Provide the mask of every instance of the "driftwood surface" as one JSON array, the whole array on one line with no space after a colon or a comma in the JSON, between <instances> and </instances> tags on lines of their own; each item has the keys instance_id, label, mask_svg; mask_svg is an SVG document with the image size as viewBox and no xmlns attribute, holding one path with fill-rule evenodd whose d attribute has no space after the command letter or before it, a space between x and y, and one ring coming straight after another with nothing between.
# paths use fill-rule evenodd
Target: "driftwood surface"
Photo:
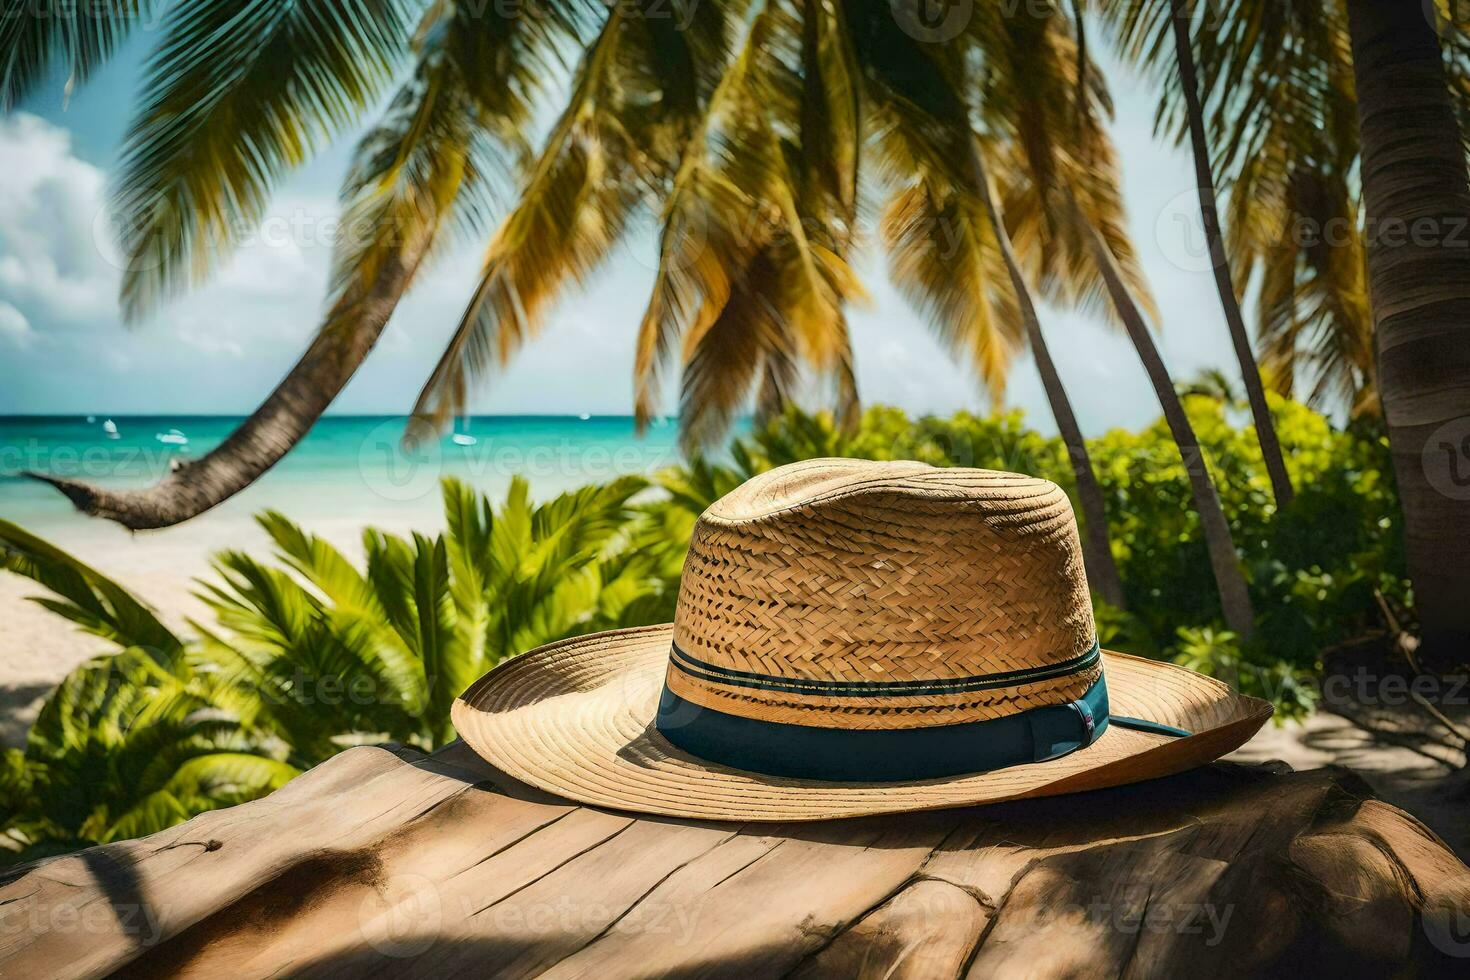
<instances>
[{"instance_id":1,"label":"driftwood surface","mask_svg":"<svg viewBox=\"0 0 1470 980\"><path fill-rule=\"evenodd\" d=\"M566 803L512 781L457 744L432 757L375 748L352 748L262 801L209 813L147 839L112 844L15 870L0 890L0 976L498 976L869 976L878 977L1009 976L1470 975L1470 871L1416 819L1369 796L1363 784L1345 771L1218 764L1166 780L1100 792L972 809L816 824L703 824L626 815Z\"/></svg>"}]
</instances>

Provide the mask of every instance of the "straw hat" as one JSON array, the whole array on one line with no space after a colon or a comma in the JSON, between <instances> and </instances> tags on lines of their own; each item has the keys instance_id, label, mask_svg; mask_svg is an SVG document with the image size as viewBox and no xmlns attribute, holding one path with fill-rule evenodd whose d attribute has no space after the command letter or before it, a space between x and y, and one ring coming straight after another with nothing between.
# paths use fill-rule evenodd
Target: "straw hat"
<instances>
[{"instance_id":1,"label":"straw hat","mask_svg":"<svg viewBox=\"0 0 1470 980\"><path fill-rule=\"evenodd\" d=\"M1272 713L1270 705L1181 667L1099 650L1074 517L1065 493L1048 481L1017 474L826 458L794 464L759 475L708 508L696 525L684 567L674 624L607 632L552 644L506 661L469 688L454 705L452 718L460 735L487 760L519 780L575 800L618 809L707 819L748 821L811 820L959 806L1093 789L1163 776L1206 763L1245 743Z\"/></svg>"}]
</instances>

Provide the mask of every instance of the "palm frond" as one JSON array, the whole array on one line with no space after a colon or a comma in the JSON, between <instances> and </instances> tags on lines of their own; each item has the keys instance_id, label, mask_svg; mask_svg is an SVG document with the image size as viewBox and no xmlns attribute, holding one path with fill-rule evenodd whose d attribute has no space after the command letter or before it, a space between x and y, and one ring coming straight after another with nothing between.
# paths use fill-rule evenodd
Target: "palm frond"
<instances>
[{"instance_id":1,"label":"palm frond","mask_svg":"<svg viewBox=\"0 0 1470 980\"><path fill-rule=\"evenodd\" d=\"M683 370L680 406L681 443L688 452L707 444L727 429L734 415L746 404L752 385L761 378L762 370L794 359L793 340L772 297L781 292L781 270L769 252L760 252L734 280L730 292L718 310L710 309L701 314L699 326L688 335Z\"/></svg>"},{"instance_id":2,"label":"palm frond","mask_svg":"<svg viewBox=\"0 0 1470 980\"><path fill-rule=\"evenodd\" d=\"M1344 405L1356 412L1374 410L1376 389L1371 316L1368 303L1365 245L1361 229L1356 98L1345 22L1338 6L1297 10L1295 5L1263 20L1266 42L1285 46L1281 52L1261 56L1271 74L1255 84L1262 91L1246 105L1256 125L1241 134L1226 161L1233 170L1226 213L1227 243L1233 263L1243 277L1256 276L1261 286L1258 298L1258 341L1264 367L1279 392L1290 395L1299 386L1312 405Z\"/></svg>"},{"instance_id":3,"label":"palm frond","mask_svg":"<svg viewBox=\"0 0 1470 980\"><path fill-rule=\"evenodd\" d=\"M1345 10L1341 3L1291 2L1247 4L1222 19L1205 4L1191 4L1192 38L1215 169L1227 191L1225 230L1231 262L1242 282L1255 278L1260 284L1257 332L1264 370L1283 394L1301 383L1313 404L1345 404L1360 412L1376 405L1361 228L1356 99ZM1117 33L1126 57L1144 66L1160 88L1158 129L1180 140L1187 132L1184 102L1170 37L1173 25L1167 0L1104 0L1099 4ZM1446 34L1447 65L1456 62L1454 32Z\"/></svg>"},{"instance_id":4,"label":"palm frond","mask_svg":"<svg viewBox=\"0 0 1470 980\"><path fill-rule=\"evenodd\" d=\"M1102 234L1139 306L1157 324L1158 310L1128 232L1118 161L1105 125L1112 115L1111 97L1102 73L1081 63L1077 22L1053 8L1046 17L1005 17L987 50L981 115L995 147L988 155L1000 186L1001 209L1015 250L1029 281L1050 301L1117 321L1117 314L1076 222L1073 202Z\"/></svg>"},{"instance_id":5,"label":"palm frond","mask_svg":"<svg viewBox=\"0 0 1470 980\"><path fill-rule=\"evenodd\" d=\"M708 92L710 76L725 59L726 34L740 7L681 2L673 6L684 29L674 29L664 9L643 11L627 5L613 5L577 69L570 96L532 168L517 203L490 241L475 291L448 346L417 400L414 414L437 429L463 407L470 385L510 361L523 345L538 334L557 295L570 283L586 284L621 238L636 207L665 180Z\"/></svg>"},{"instance_id":6,"label":"palm frond","mask_svg":"<svg viewBox=\"0 0 1470 980\"><path fill-rule=\"evenodd\" d=\"M1470 21L1463 6L1452 0L1435 0L1440 37L1445 50L1445 69L1454 108L1460 124L1460 133L1470 156Z\"/></svg>"},{"instance_id":7,"label":"palm frond","mask_svg":"<svg viewBox=\"0 0 1470 980\"><path fill-rule=\"evenodd\" d=\"M150 58L140 108L126 135L112 201L127 264L120 289L124 315L138 317L166 297L205 279L245 230L260 221L277 181L355 121L382 93L408 47L411 0L372 0L346 5L330 0L200 0L171 7L160 44Z\"/></svg>"},{"instance_id":8,"label":"palm frond","mask_svg":"<svg viewBox=\"0 0 1470 980\"><path fill-rule=\"evenodd\" d=\"M615 9L584 63L571 101L554 130L515 209L500 226L490 244L476 290L450 342L418 398L413 414L439 428L463 406L471 376L485 373L492 365L505 363L539 329L546 306L565 279L584 281L605 257L622 230L632 200L608 171L609 159L596 131L594 94L607 82L603 70L619 37L621 18Z\"/></svg>"},{"instance_id":9,"label":"palm frond","mask_svg":"<svg viewBox=\"0 0 1470 980\"><path fill-rule=\"evenodd\" d=\"M1003 395L1009 364L1024 342L1022 324L984 205L976 196L948 185L942 175L936 174L910 183L895 194L885 210L881 225L891 279L907 299L925 316L939 340L968 366L996 401Z\"/></svg>"},{"instance_id":10,"label":"palm frond","mask_svg":"<svg viewBox=\"0 0 1470 980\"><path fill-rule=\"evenodd\" d=\"M664 375L681 347L684 366L682 440L686 448L706 444L718 436L753 394L768 411L784 406L795 383L798 362L834 374L850 403L856 401L844 307L867 296L848 259L856 220L861 113L855 57L841 5L767 3L754 18L741 51L717 86L699 132L690 140L661 215L660 265L640 331L635 367L635 412L641 427L655 415ZM739 329L754 331L748 338L734 336Z\"/></svg>"},{"instance_id":11,"label":"palm frond","mask_svg":"<svg viewBox=\"0 0 1470 980\"><path fill-rule=\"evenodd\" d=\"M338 549L320 537L309 534L278 512L268 510L255 518L276 545L281 555L291 568L337 607L370 614L380 614L381 608L369 584Z\"/></svg>"},{"instance_id":12,"label":"palm frond","mask_svg":"<svg viewBox=\"0 0 1470 980\"><path fill-rule=\"evenodd\" d=\"M56 595L57 599L37 599L40 604L71 621L83 630L111 641L120 647L154 650L162 656L173 656L182 646L181 641L162 623L151 609L118 584L64 551L8 521L0 520L0 567L29 578Z\"/></svg>"},{"instance_id":13,"label":"palm frond","mask_svg":"<svg viewBox=\"0 0 1470 980\"><path fill-rule=\"evenodd\" d=\"M35 4L26 0L7 0L0 15L0 112L9 112L59 65L67 71L66 94L87 81L92 73L108 60L136 26L151 15L154 0L92 0L82 3Z\"/></svg>"}]
</instances>

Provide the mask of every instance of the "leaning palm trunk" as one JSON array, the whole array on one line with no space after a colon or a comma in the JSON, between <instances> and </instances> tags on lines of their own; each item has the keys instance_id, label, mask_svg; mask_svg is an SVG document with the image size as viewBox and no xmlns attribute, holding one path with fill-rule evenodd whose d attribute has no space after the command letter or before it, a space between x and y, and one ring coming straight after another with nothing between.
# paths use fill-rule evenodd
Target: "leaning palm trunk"
<instances>
[{"instance_id":1,"label":"leaning palm trunk","mask_svg":"<svg viewBox=\"0 0 1470 980\"><path fill-rule=\"evenodd\" d=\"M1078 209L1076 216L1106 287L1160 401L1164 416L1183 459L1218 590L1226 626L1245 640L1253 633L1254 617L1252 604L1228 523L1195 433L1143 317L1128 290L1113 254L1100 234Z\"/></svg>"},{"instance_id":2,"label":"leaning palm trunk","mask_svg":"<svg viewBox=\"0 0 1470 980\"><path fill-rule=\"evenodd\" d=\"M179 465L160 482L143 490L115 490L42 474L30 474L57 487L84 513L113 520L133 530L168 527L198 516L249 486L283 457L305 436L373 349L411 278L421 254L391 257L368 288L349 291L334 306L324 327L291 371L248 419L205 457Z\"/></svg>"},{"instance_id":3,"label":"leaning palm trunk","mask_svg":"<svg viewBox=\"0 0 1470 980\"><path fill-rule=\"evenodd\" d=\"M1265 464L1278 508L1288 506L1294 494L1236 292L1219 219L1213 170L1189 29L1190 14L1184 0L1170 0L1176 55L1186 107L1203 226L1218 292L1243 380Z\"/></svg>"},{"instance_id":4,"label":"leaning palm trunk","mask_svg":"<svg viewBox=\"0 0 1470 980\"><path fill-rule=\"evenodd\" d=\"M1361 129L1362 176L1369 244L1368 261L1379 370L1379 383L1404 513L1406 556L1428 660L1442 665L1463 662L1470 644L1470 361L1470 241L1465 224L1470 212L1470 179L1432 21L1434 7L1413 0L1347 0Z\"/></svg>"},{"instance_id":5,"label":"leaning palm trunk","mask_svg":"<svg viewBox=\"0 0 1470 980\"><path fill-rule=\"evenodd\" d=\"M1083 514L1083 553L1090 587L1106 602L1120 609L1126 607L1121 577L1110 547L1104 494L1092 468L1088 450L1068 397L1043 336L1035 306L1002 218L981 152L974 152L975 182L983 197L985 208L1016 295L1021 316L1045 392L1074 473L1079 504Z\"/></svg>"},{"instance_id":6,"label":"leaning palm trunk","mask_svg":"<svg viewBox=\"0 0 1470 980\"><path fill-rule=\"evenodd\" d=\"M1119 570L1111 550L1104 494L1093 470L1085 440L1046 344L1030 298L1026 297L1019 300L1030 347L1050 406L1068 455L1076 483L1079 505L1083 515L1083 552L1090 586L1105 601L1116 608L1126 609L1126 600ZM1013 281L1018 277L1014 257L1007 254L1007 261ZM1023 295L1023 284L1017 287L1018 294Z\"/></svg>"}]
</instances>

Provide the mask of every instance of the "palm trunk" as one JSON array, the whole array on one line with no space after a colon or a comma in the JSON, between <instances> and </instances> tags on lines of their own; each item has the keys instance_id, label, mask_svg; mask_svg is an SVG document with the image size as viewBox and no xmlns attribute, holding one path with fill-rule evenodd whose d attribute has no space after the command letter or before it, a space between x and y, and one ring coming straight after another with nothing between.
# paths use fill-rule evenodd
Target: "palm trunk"
<instances>
[{"instance_id":1,"label":"palm trunk","mask_svg":"<svg viewBox=\"0 0 1470 980\"><path fill-rule=\"evenodd\" d=\"M373 349L411 279L421 254L389 257L369 289L350 291L334 304L323 327L299 361L252 415L218 446L196 461L185 462L152 487L141 490L115 490L37 473L29 475L56 486L85 514L109 519L135 530L169 527L202 514L250 485L282 458L307 434Z\"/></svg>"},{"instance_id":2,"label":"palm trunk","mask_svg":"<svg viewBox=\"0 0 1470 980\"><path fill-rule=\"evenodd\" d=\"M1110 546L1104 494L1092 468L1088 450L1068 397L1045 342L1033 300L1017 260L980 152L977 148L973 153L977 184L983 196L988 217L995 234L1015 292L1028 339L1045 391L1073 470L1079 505L1083 514L1083 553L1089 585L1104 601L1119 609L1127 608L1120 574Z\"/></svg>"},{"instance_id":3,"label":"palm trunk","mask_svg":"<svg viewBox=\"0 0 1470 980\"><path fill-rule=\"evenodd\" d=\"M1185 99L1202 221L1219 296L1242 377L1264 461L1278 509L1288 506L1294 494L1236 292L1223 237L1216 199L1216 188L1190 35L1190 14L1184 0L1170 0L1177 61Z\"/></svg>"},{"instance_id":4,"label":"palm trunk","mask_svg":"<svg viewBox=\"0 0 1470 980\"><path fill-rule=\"evenodd\" d=\"M1031 303L1029 298L1020 301L1029 343L1045 392L1071 463L1083 518L1084 559L1091 588L1106 602L1118 609L1127 609L1127 604L1120 573L1111 550L1104 494L1093 470L1085 440L1042 333Z\"/></svg>"},{"instance_id":5,"label":"palm trunk","mask_svg":"<svg viewBox=\"0 0 1470 980\"><path fill-rule=\"evenodd\" d=\"M1115 257L1102 237L1077 208L1074 217L1081 223L1090 251L1160 402L1164 416L1183 459L1217 587L1226 625L1243 639L1248 639L1254 631L1254 611L1228 523L1197 438L1151 334L1124 281Z\"/></svg>"},{"instance_id":6,"label":"palm trunk","mask_svg":"<svg viewBox=\"0 0 1470 980\"><path fill-rule=\"evenodd\" d=\"M1379 390L1388 428L1403 509L1406 555L1422 629L1425 658L1437 664L1463 663L1470 644L1470 232L1470 178L1432 20L1433 8L1415 0L1347 0L1361 131L1362 183L1366 205L1369 274L1379 368Z\"/></svg>"}]
</instances>

